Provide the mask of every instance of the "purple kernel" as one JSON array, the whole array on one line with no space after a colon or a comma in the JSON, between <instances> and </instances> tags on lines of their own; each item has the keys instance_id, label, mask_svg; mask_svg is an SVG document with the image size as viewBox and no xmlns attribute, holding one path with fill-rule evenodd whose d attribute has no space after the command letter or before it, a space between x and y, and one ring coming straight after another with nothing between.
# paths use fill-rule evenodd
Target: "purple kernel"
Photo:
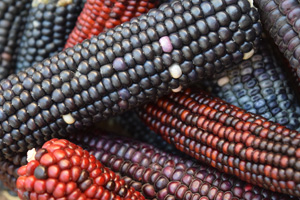
<instances>
[{"instance_id":1,"label":"purple kernel","mask_svg":"<svg viewBox=\"0 0 300 200\"><path fill-rule=\"evenodd\" d=\"M122 100L118 102L118 106L122 109L127 109L128 108L128 104L127 101Z\"/></svg>"},{"instance_id":2,"label":"purple kernel","mask_svg":"<svg viewBox=\"0 0 300 200\"><path fill-rule=\"evenodd\" d=\"M146 185L142 188L143 193L146 197L153 198L157 195L156 194L154 187L151 185L148 184Z\"/></svg>"},{"instance_id":3,"label":"purple kernel","mask_svg":"<svg viewBox=\"0 0 300 200\"><path fill-rule=\"evenodd\" d=\"M223 196L223 192L219 191L216 196L215 199L216 200L223 200L224 199Z\"/></svg>"},{"instance_id":4,"label":"purple kernel","mask_svg":"<svg viewBox=\"0 0 300 200\"><path fill-rule=\"evenodd\" d=\"M231 192L228 191L224 193L223 199L226 200L231 200L233 196Z\"/></svg>"},{"instance_id":5,"label":"purple kernel","mask_svg":"<svg viewBox=\"0 0 300 200\"><path fill-rule=\"evenodd\" d=\"M208 194L210 187L210 185L206 183L202 185L199 192L201 195L206 196Z\"/></svg>"},{"instance_id":6,"label":"purple kernel","mask_svg":"<svg viewBox=\"0 0 300 200\"><path fill-rule=\"evenodd\" d=\"M245 193L244 196L245 200L251 200L253 195L253 193L249 191Z\"/></svg>"},{"instance_id":7,"label":"purple kernel","mask_svg":"<svg viewBox=\"0 0 300 200\"><path fill-rule=\"evenodd\" d=\"M142 180L145 182L149 182L152 172L152 169L148 168L149 169L146 169L143 175Z\"/></svg>"},{"instance_id":8,"label":"purple kernel","mask_svg":"<svg viewBox=\"0 0 300 200\"><path fill-rule=\"evenodd\" d=\"M127 89L123 88L124 89L120 89L118 92L118 96L119 95L121 99L125 100L129 99L131 95L130 94L130 93Z\"/></svg>"},{"instance_id":9,"label":"purple kernel","mask_svg":"<svg viewBox=\"0 0 300 200\"><path fill-rule=\"evenodd\" d=\"M206 195L210 198L208 199L215 199L215 197L218 191L217 188L211 188L209 191L208 195Z\"/></svg>"},{"instance_id":10,"label":"purple kernel","mask_svg":"<svg viewBox=\"0 0 300 200\"><path fill-rule=\"evenodd\" d=\"M167 177L170 178L174 170L174 168L172 167L168 167L170 166L164 168L162 173Z\"/></svg>"},{"instance_id":11,"label":"purple kernel","mask_svg":"<svg viewBox=\"0 0 300 200\"><path fill-rule=\"evenodd\" d=\"M175 194L175 193L177 189L181 184L179 181L173 181L169 183L168 188L168 193L171 194Z\"/></svg>"},{"instance_id":12,"label":"purple kernel","mask_svg":"<svg viewBox=\"0 0 300 200\"><path fill-rule=\"evenodd\" d=\"M216 178L213 174L209 174L205 179L205 181L206 181L211 184L213 183L213 182Z\"/></svg>"},{"instance_id":13,"label":"purple kernel","mask_svg":"<svg viewBox=\"0 0 300 200\"><path fill-rule=\"evenodd\" d=\"M188 175L186 175L182 178L182 182L187 185L191 185L190 184L192 180L192 176Z\"/></svg>"},{"instance_id":14,"label":"purple kernel","mask_svg":"<svg viewBox=\"0 0 300 200\"><path fill-rule=\"evenodd\" d=\"M163 51L168 53L172 51L173 50L173 46L172 45L169 37L167 36L165 36L159 39L159 42L161 46Z\"/></svg>"},{"instance_id":15,"label":"purple kernel","mask_svg":"<svg viewBox=\"0 0 300 200\"><path fill-rule=\"evenodd\" d=\"M155 184L155 187L160 190L161 189L165 188L167 185L169 181L168 180L166 177L160 177Z\"/></svg>"},{"instance_id":16,"label":"purple kernel","mask_svg":"<svg viewBox=\"0 0 300 200\"><path fill-rule=\"evenodd\" d=\"M233 190L234 195L240 198L242 198L243 193L243 189L239 187L235 187Z\"/></svg>"},{"instance_id":17,"label":"purple kernel","mask_svg":"<svg viewBox=\"0 0 300 200\"><path fill-rule=\"evenodd\" d=\"M143 159L142 153L137 151L137 152L134 153L131 160L133 161L131 162L138 163Z\"/></svg>"},{"instance_id":18,"label":"purple kernel","mask_svg":"<svg viewBox=\"0 0 300 200\"><path fill-rule=\"evenodd\" d=\"M175 170L175 171L172 177L173 180L177 181L181 180L181 179L183 175L183 171L181 170Z\"/></svg>"},{"instance_id":19,"label":"purple kernel","mask_svg":"<svg viewBox=\"0 0 300 200\"><path fill-rule=\"evenodd\" d=\"M125 62L124 63L124 59L120 57L116 58L113 62L113 68L117 71L122 71L127 69L128 68Z\"/></svg>"},{"instance_id":20,"label":"purple kernel","mask_svg":"<svg viewBox=\"0 0 300 200\"><path fill-rule=\"evenodd\" d=\"M201 181L197 180L194 180L189 187L190 189L193 193L197 193L201 184Z\"/></svg>"},{"instance_id":21,"label":"purple kernel","mask_svg":"<svg viewBox=\"0 0 300 200\"><path fill-rule=\"evenodd\" d=\"M142 179L143 171L144 173L144 168L143 167L139 167L136 171L134 175L134 179L137 180L141 180Z\"/></svg>"},{"instance_id":22,"label":"purple kernel","mask_svg":"<svg viewBox=\"0 0 300 200\"><path fill-rule=\"evenodd\" d=\"M168 194L168 192L166 188L165 188L161 190L160 190L157 195L158 200L164 200L165 198Z\"/></svg>"},{"instance_id":23,"label":"purple kernel","mask_svg":"<svg viewBox=\"0 0 300 200\"><path fill-rule=\"evenodd\" d=\"M183 199L183 198L185 194L188 189L185 185L184 185L180 186L180 187L176 192L176 198L179 199Z\"/></svg>"},{"instance_id":24,"label":"purple kernel","mask_svg":"<svg viewBox=\"0 0 300 200\"><path fill-rule=\"evenodd\" d=\"M220 188L221 190L226 191L230 190L232 186L232 185L229 181L225 181L221 183Z\"/></svg>"}]
</instances>

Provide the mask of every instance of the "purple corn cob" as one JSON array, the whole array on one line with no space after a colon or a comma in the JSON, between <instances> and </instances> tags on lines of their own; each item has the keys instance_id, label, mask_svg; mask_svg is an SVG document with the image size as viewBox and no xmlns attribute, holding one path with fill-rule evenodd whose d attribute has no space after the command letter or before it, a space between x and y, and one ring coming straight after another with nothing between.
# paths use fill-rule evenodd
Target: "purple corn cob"
<instances>
[{"instance_id":1,"label":"purple corn cob","mask_svg":"<svg viewBox=\"0 0 300 200\"><path fill-rule=\"evenodd\" d=\"M94 155L104 165L123 176L128 183L143 194L147 198L160 200L164 199L171 200L179 199L208 200L218 200L229 199L233 200L244 199L248 200L287 199L295 199L282 194L272 192L244 182L232 176L219 172L215 169L202 164L194 160L184 158L166 153L150 145L129 139L103 136L98 137L82 136L77 136L77 142L88 147L89 152Z\"/></svg>"}]
</instances>

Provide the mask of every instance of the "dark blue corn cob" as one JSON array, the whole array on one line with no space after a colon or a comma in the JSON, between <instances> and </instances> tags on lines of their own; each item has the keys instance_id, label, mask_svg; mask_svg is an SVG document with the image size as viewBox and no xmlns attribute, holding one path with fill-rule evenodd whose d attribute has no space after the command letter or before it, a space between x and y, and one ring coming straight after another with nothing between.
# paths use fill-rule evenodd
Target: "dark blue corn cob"
<instances>
[{"instance_id":1,"label":"dark blue corn cob","mask_svg":"<svg viewBox=\"0 0 300 200\"><path fill-rule=\"evenodd\" d=\"M80 5L82 0L73 0L69 1L63 0L51 0L45 3L44 1L38 0L34 0L29 11L26 21L26 23L19 46L16 59L16 71L19 71L25 68L31 67L34 63L40 62L49 57L62 50L67 39L70 33L74 27L81 8Z\"/></svg>"},{"instance_id":2,"label":"dark blue corn cob","mask_svg":"<svg viewBox=\"0 0 300 200\"><path fill-rule=\"evenodd\" d=\"M16 48L18 43L16 42L20 39L20 34L23 30L26 19L27 14L30 7L30 0L2 0L0 3L0 80L7 77L14 69Z\"/></svg>"},{"instance_id":3,"label":"dark blue corn cob","mask_svg":"<svg viewBox=\"0 0 300 200\"><path fill-rule=\"evenodd\" d=\"M53 137L67 137L69 133L84 129L101 120L146 103L181 87L222 70L249 57L254 51L255 46L259 41L259 36L261 29L256 10L250 6L247 0L215 0L211 1L189 0L179 0L171 3L162 5L159 9L153 9L149 13L83 42L83 43L67 49L21 72L10 76L0 83L0 159L6 159L11 160L18 155L20 161L27 150L43 143Z\"/></svg>"},{"instance_id":4,"label":"dark blue corn cob","mask_svg":"<svg viewBox=\"0 0 300 200\"><path fill-rule=\"evenodd\" d=\"M164 200L162 199L173 200L177 199L184 200L192 199L207 200L222 200L226 199L237 200L242 199L246 200L291 199L298 199L289 196L269 191L247 183L237 179L236 177L224 174L211 167L202 164L194 160L185 158L164 152L148 144L135 141L130 139L102 136L94 137L86 136L80 137L76 139L80 145L86 145L90 153L94 155L102 164L118 173L124 178L128 185L133 187L144 195L147 199L151 199Z\"/></svg>"},{"instance_id":5,"label":"dark blue corn cob","mask_svg":"<svg viewBox=\"0 0 300 200\"><path fill-rule=\"evenodd\" d=\"M239 107L249 112L260 115L271 121L276 122L289 128L290 129L300 131L300 106L292 89L289 85L290 83L288 78L284 70L284 65L279 59L274 57L270 48L264 43L263 43L260 51L254 55L251 59L244 61L230 70L220 74L213 80L207 81L205 85L211 88L214 94L229 103Z\"/></svg>"},{"instance_id":6,"label":"dark blue corn cob","mask_svg":"<svg viewBox=\"0 0 300 200\"><path fill-rule=\"evenodd\" d=\"M278 46L280 51L282 52L289 61L292 67L295 68L296 74L300 79L300 39L299 35L300 31L300 20L299 15L300 9L300 5L299 1L295 0L253 0L256 4L260 11L261 20L265 28L270 34L273 39Z\"/></svg>"}]
</instances>

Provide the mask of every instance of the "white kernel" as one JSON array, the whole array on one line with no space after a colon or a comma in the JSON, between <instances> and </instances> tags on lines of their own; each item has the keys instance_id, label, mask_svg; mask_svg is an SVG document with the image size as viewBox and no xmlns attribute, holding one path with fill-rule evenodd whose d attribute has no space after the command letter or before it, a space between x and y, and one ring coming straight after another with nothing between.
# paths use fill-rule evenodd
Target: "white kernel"
<instances>
[{"instance_id":1,"label":"white kernel","mask_svg":"<svg viewBox=\"0 0 300 200\"><path fill-rule=\"evenodd\" d=\"M219 83L217 84L221 87L227 84L228 82L229 84L230 79L226 76L221 78L220 78L217 83Z\"/></svg>"},{"instance_id":2,"label":"white kernel","mask_svg":"<svg viewBox=\"0 0 300 200\"><path fill-rule=\"evenodd\" d=\"M253 0L248 0L250 4L251 7L254 7Z\"/></svg>"},{"instance_id":3,"label":"white kernel","mask_svg":"<svg viewBox=\"0 0 300 200\"><path fill-rule=\"evenodd\" d=\"M246 60L250 58L250 56L251 58L254 53L254 51L252 48L252 50L246 53L244 53L243 60Z\"/></svg>"},{"instance_id":4,"label":"white kernel","mask_svg":"<svg viewBox=\"0 0 300 200\"><path fill-rule=\"evenodd\" d=\"M65 114L67 115L63 115L62 117L64 121L68 124L73 124L75 122L75 118L70 114Z\"/></svg>"},{"instance_id":5,"label":"white kernel","mask_svg":"<svg viewBox=\"0 0 300 200\"><path fill-rule=\"evenodd\" d=\"M181 85L178 87L171 90L176 93L181 91L182 90L182 86Z\"/></svg>"},{"instance_id":6,"label":"white kernel","mask_svg":"<svg viewBox=\"0 0 300 200\"><path fill-rule=\"evenodd\" d=\"M169 71L172 77L176 79L177 78L178 78L182 75L182 71L179 65L178 64L174 64L169 67Z\"/></svg>"},{"instance_id":7,"label":"white kernel","mask_svg":"<svg viewBox=\"0 0 300 200\"><path fill-rule=\"evenodd\" d=\"M35 160L36 150L35 148L32 149L27 151L27 162L29 162L33 160Z\"/></svg>"}]
</instances>

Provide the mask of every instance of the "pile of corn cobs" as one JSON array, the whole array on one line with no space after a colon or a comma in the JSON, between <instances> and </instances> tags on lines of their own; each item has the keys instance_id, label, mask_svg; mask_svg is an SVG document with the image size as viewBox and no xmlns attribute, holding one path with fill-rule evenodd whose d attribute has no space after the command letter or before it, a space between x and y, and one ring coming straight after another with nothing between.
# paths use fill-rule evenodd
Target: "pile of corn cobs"
<instances>
[{"instance_id":1,"label":"pile of corn cobs","mask_svg":"<svg viewBox=\"0 0 300 200\"><path fill-rule=\"evenodd\" d=\"M0 110L0 180L10 189L17 192L20 199L169 199L203 200L240 199L300 199L300 104L297 98L300 90L300 37L300 3L295 0L255 0L254 6L246 0L174 0L170 2L160 2L156 0L31 0L0 0ZM135 108L138 114L127 111Z\"/></svg>"}]
</instances>

